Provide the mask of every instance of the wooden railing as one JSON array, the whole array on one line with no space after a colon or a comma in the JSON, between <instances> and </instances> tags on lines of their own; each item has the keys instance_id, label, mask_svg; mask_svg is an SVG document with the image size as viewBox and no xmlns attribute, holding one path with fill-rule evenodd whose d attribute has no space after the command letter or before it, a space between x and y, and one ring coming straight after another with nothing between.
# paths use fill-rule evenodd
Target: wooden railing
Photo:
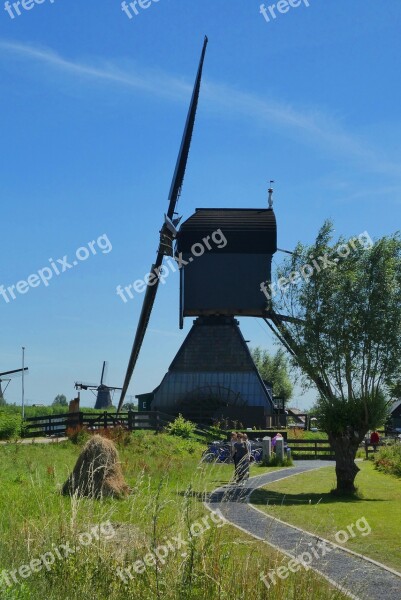
<instances>
[{"instance_id":1,"label":"wooden railing","mask_svg":"<svg viewBox=\"0 0 401 600\"><path fill-rule=\"evenodd\" d=\"M147 430L160 431L176 418L157 411L142 412L130 411L127 413L120 413L117 415L106 411L102 413L66 413L59 415L53 415L27 418L24 422L24 437L63 436L67 433L67 429L79 427L85 427L90 431L94 431L118 426L122 426L130 431L141 430Z\"/></svg>"},{"instance_id":2,"label":"wooden railing","mask_svg":"<svg viewBox=\"0 0 401 600\"><path fill-rule=\"evenodd\" d=\"M335 459L334 452L328 440L326 439L309 440L297 439L288 439L287 442L288 446L291 450L291 454L294 459L316 459L333 460Z\"/></svg>"}]
</instances>

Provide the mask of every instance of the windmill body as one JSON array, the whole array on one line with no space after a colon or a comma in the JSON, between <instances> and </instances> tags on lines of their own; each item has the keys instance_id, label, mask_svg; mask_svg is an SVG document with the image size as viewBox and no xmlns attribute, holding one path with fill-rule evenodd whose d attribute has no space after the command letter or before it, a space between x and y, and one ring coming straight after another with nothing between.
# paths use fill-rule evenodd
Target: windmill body
<instances>
[{"instance_id":1,"label":"windmill body","mask_svg":"<svg viewBox=\"0 0 401 600\"><path fill-rule=\"evenodd\" d=\"M180 284L182 317L218 315L266 317L266 298L261 291L261 282L270 281L272 257L277 250L277 231L275 215L272 209L209 209L199 209L181 225L177 239L177 253L183 256L183 265L180 271ZM198 252L203 247L203 255L195 256L194 251Z\"/></svg>"},{"instance_id":2,"label":"windmill body","mask_svg":"<svg viewBox=\"0 0 401 600\"><path fill-rule=\"evenodd\" d=\"M271 424L275 412L271 391L261 379L235 317L240 316L267 317L266 299L261 290L261 283L270 280L272 258L277 249L277 231L273 209L261 209L199 209L182 224L177 237L176 252L183 258L180 274L180 322L186 317L198 317L165 376L151 398L151 408L170 414L181 414L194 421L206 423L226 419L242 422L244 426L255 426L265 427ZM194 256L193 249L199 254L202 241L207 239L209 248L200 256ZM211 236L218 230L220 235Z\"/></svg>"},{"instance_id":3,"label":"windmill body","mask_svg":"<svg viewBox=\"0 0 401 600\"><path fill-rule=\"evenodd\" d=\"M108 363L105 360L103 363L101 375L100 384L94 384L79 382L75 382L75 389L80 390L89 390L96 394L96 398L95 409L103 409L105 410L112 407L112 393L116 390L121 390L121 387L110 386L105 384Z\"/></svg>"}]
</instances>

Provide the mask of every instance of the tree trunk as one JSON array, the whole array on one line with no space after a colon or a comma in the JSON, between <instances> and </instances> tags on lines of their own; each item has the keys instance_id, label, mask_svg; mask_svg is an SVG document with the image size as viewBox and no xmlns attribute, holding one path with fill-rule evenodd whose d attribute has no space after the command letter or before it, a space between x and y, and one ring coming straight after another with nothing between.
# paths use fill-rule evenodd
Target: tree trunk
<instances>
[{"instance_id":1,"label":"tree trunk","mask_svg":"<svg viewBox=\"0 0 401 600\"><path fill-rule=\"evenodd\" d=\"M356 488L354 483L356 476L360 470L355 463L356 454L359 446L359 439L351 439L345 435L343 436L334 438L330 436L329 440L334 451L336 462L336 466L337 488L333 492L340 495L351 495L355 493L357 488Z\"/></svg>"}]
</instances>

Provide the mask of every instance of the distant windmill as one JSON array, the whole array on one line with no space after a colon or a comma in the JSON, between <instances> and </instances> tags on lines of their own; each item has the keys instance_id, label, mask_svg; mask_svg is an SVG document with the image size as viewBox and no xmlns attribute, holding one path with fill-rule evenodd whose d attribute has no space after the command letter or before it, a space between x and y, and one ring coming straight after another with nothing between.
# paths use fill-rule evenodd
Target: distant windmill
<instances>
[{"instance_id":1,"label":"distant windmill","mask_svg":"<svg viewBox=\"0 0 401 600\"><path fill-rule=\"evenodd\" d=\"M102 370L100 384L92 384L80 382L75 382L75 390L90 390L94 393L96 390L96 400L95 409L106 409L112 406L112 397L111 392L123 389L119 387L106 385L105 382L108 364L104 360Z\"/></svg>"},{"instance_id":2,"label":"distant windmill","mask_svg":"<svg viewBox=\"0 0 401 600\"><path fill-rule=\"evenodd\" d=\"M21 377L23 372L27 372L29 368L25 367L27 368L9 371L1 373L0 374L0 399L4 399L4 395L3 395L6 390L12 379L16 378ZM4 390L2 388L2 383L6 383Z\"/></svg>"}]
</instances>

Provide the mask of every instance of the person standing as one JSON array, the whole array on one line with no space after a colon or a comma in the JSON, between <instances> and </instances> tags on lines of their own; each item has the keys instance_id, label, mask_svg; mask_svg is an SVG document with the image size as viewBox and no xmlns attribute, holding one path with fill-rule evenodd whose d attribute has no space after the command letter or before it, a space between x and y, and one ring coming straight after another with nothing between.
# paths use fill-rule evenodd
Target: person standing
<instances>
[{"instance_id":1,"label":"person standing","mask_svg":"<svg viewBox=\"0 0 401 600\"><path fill-rule=\"evenodd\" d=\"M230 443L230 456L234 463L235 469L236 472L237 467L236 450L235 445L238 439L238 436L236 432L232 432L231 434Z\"/></svg>"},{"instance_id":2,"label":"person standing","mask_svg":"<svg viewBox=\"0 0 401 600\"><path fill-rule=\"evenodd\" d=\"M380 438L379 434L375 429L371 434L370 439L370 443L373 447L375 453L380 442Z\"/></svg>"},{"instance_id":3,"label":"person standing","mask_svg":"<svg viewBox=\"0 0 401 600\"><path fill-rule=\"evenodd\" d=\"M237 441L235 444L237 465L236 469L235 474L236 483L240 485L245 485L246 480L249 478L250 454L248 450L247 439L243 434L237 434Z\"/></svg>"},{"instance_id":4,"label":"person standing","mask_svg":"<svg viewBox=\"0 0 401 600\"><path fill-rule=\"evenodd\" d=\"M243 434L243 439L245 443L247 450L249 458L249 461L251 458L251 444L248 438L247 434Z\"/></svg>"}]
</instances>

